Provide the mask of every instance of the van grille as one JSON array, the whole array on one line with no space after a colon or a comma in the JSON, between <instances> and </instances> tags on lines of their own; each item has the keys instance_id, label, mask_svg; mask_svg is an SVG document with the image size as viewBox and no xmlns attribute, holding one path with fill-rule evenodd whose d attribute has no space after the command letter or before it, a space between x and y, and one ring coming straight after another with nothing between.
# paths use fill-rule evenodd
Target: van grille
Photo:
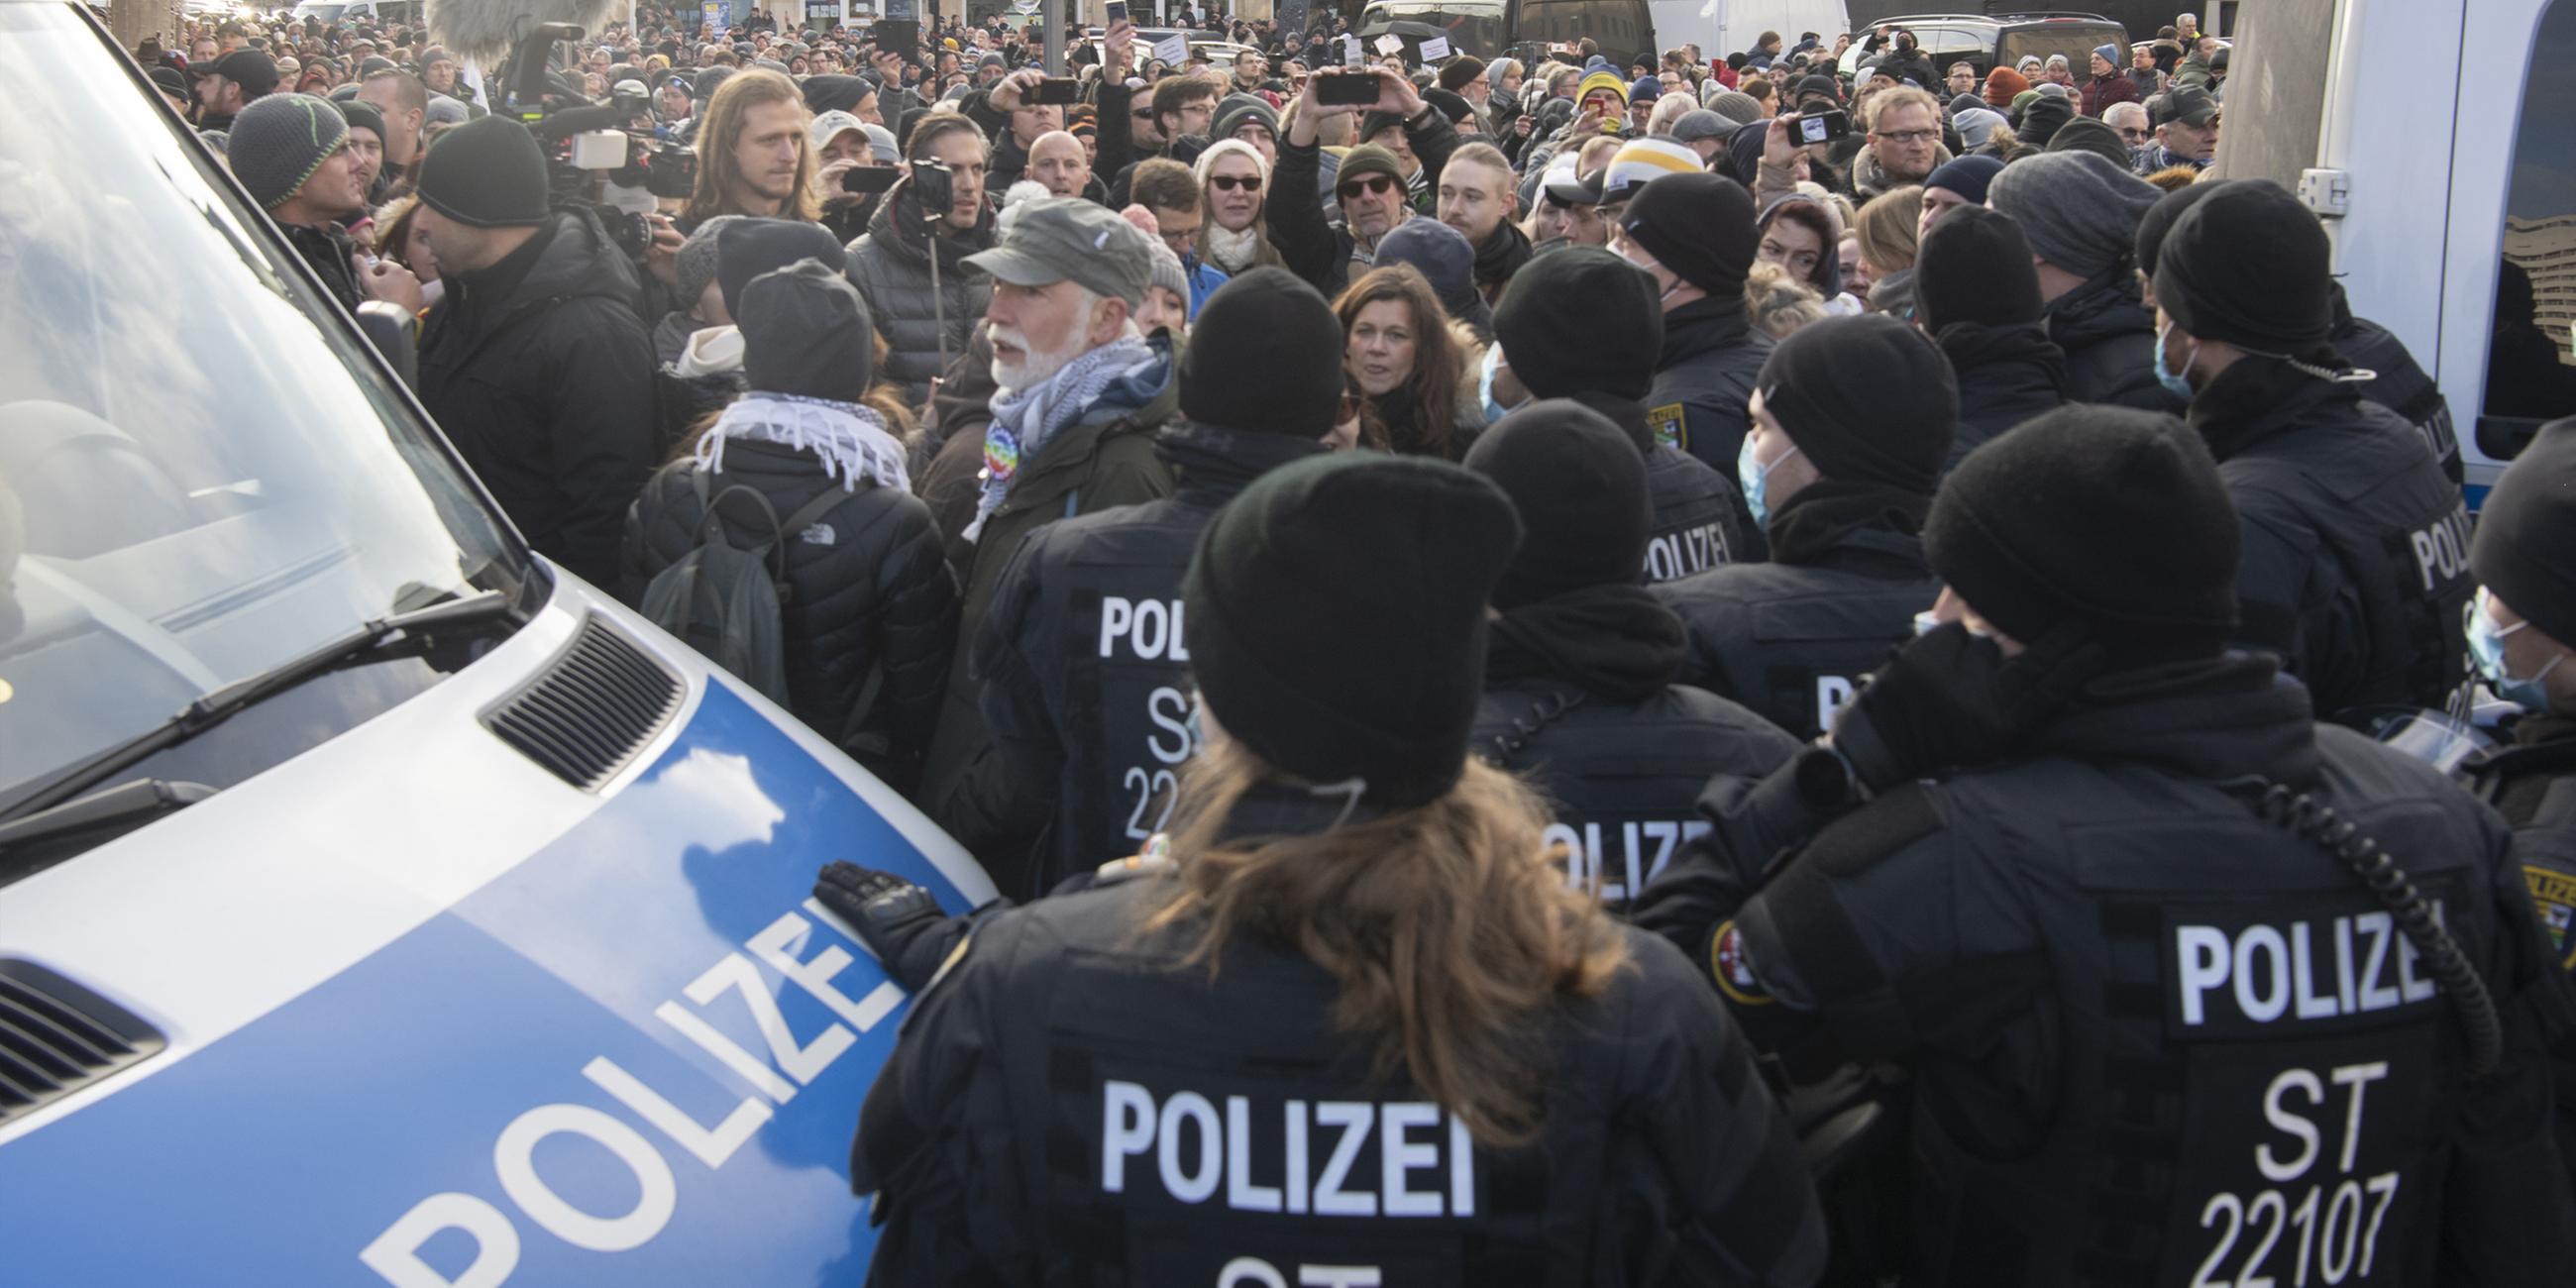
<instances>
[{"instance_id":1,"label":"van grille","mask_svg":"<svg viewBox=\"0 0 2576 1288\"><path fill-rule=\"evenodd\" d=\"M158 1054L167 1045L163 1036L137 1017L50 970L22 960L0 959L0 1122L18 1116Z\"/></svg>"},{"instance_id":2,"label":"van grille","mask_svg":"<svg viewBox=\"0 0 2576 1288\"><path fill-rule=\"evenodd\" d=\"M496 735L569 784L593 791L613 777L679 708L684 686L663 665L593 616L584 622L571 644L530 683L483 715L485 725Z\"/></svg>"}]
</instances>

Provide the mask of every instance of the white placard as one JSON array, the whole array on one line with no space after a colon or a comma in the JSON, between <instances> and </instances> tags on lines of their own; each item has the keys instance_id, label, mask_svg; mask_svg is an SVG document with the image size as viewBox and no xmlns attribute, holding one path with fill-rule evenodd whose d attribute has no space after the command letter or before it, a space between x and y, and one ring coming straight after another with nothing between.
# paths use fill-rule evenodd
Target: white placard
<instances>
[{"instance_id":1,"label":"white placard","mask_svg":"<svg viewBox=\"0 0 2576 1288\"><path fill-rule=\"evenodd\" d=\"M1428 64L1447 59L1451 54L1449 43L1445 37L1433 37L1422 40L1419 49L1419 55L1422 62Z\"/></svg>"},{"instance_id":2,"label":"white placard","mask_svg":"<svg viewBox=\"0 0 2576 1288\"><path fill-rule=\"evenodd\" d=\"M1185 62L1188 56L1188 48L1186 36L1182 34L1176 34L1156 42L1152 49L1153 57L1175 67Z\"/></svg>"},{"instance_id":3,"label":"white placard","mask_svg":"<svg viewBox=\"0 0 2576 1288\"><path fill-rule=\"evenodd\" d=\"M1375 43L1375 48L1382 54L1394 54L1402 52L1404 42L1401 37L1390 32L1380 36Z\"/></svg>"},{"instance_id":4,"label":"white placard","mask_svg":"<svg viewBox=\"0 0 2576 1288\"><path fill-rule=\"evenodd\" d=\"M1346 66L1353 67L1361 66L1365 62L1364 51L1359 37L1355 33L1344 36L1344 61Z\"/></svg>"}]
</instances>

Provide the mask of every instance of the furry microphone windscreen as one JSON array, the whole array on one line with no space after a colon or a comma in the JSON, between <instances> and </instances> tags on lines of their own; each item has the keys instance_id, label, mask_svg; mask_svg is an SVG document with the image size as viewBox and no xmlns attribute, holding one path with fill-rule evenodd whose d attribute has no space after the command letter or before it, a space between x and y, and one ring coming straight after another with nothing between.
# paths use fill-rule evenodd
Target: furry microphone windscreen
<instances>
[{"instance_id":1,"label":"furry microphone windscreen","mask_svg":"<svg viewBox=\"0 0 2576 1288\"><path fill-rule=\"evenodd\" d=\"M605 21L623 18L626 11L622 0L427 0L425 14L434 41L461 58L472 58L490 67L511 51L519 37L540 23L557 22L577 25L594 35Z\"/></svg>"}]
</instances>

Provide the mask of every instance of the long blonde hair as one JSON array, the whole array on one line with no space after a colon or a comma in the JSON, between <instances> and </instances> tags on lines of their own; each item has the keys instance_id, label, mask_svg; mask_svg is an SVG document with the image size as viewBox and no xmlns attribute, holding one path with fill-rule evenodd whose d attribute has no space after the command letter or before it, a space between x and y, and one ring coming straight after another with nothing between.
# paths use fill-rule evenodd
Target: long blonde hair
<instances>
[{"instance_id":1,"label":"long blonde hair","mask_svg":"<svg viewBox=\"0 0 2576 1288\"><path fill-rule=\"evenodd\" d=\"M1180 870L1171 895L1147 917L1147 931L1199 922L1189 961L1215 973L1227 943L1246 934L1314 961L1341 984L1331 1019L1344 1034L1375 1039L1374 1074L1382 1080L1400 1072L1458 1118L1480 1144L1503 1146L1528 1140L1543 1118L1544 1021L1564 1000L1597 996L1628 963L1624 942L1599 905L1568 888L1543 839L1549 816L1538 798L1517 779L1472 759L1452 791L1430 804L1313 835L1228 841L1223 826L1247 790L1279 775L1235 739L1218 739L1184 773L1169 833Z\"/></svg>"},{"instance_id":2,"label":"long blonde hair","mask_svg":"<svg viewBox=\"0 0 2576 1288\"><path fill-rule=\"evenodd\" d=\"M805 112L803 94L789 77L762 68L731 74L711 98L698 131L700 161L695 188L682 212L683 221L692 225L723 214L743 213L727 208L730 186L741 176L733 145L751 109L773 103L790 103ZM785 201L778 217L811 221L819 219L820 205L813 183L816 166L814 150L799 132L798 165L791 194Z\"/></svg>"}]
</instances>

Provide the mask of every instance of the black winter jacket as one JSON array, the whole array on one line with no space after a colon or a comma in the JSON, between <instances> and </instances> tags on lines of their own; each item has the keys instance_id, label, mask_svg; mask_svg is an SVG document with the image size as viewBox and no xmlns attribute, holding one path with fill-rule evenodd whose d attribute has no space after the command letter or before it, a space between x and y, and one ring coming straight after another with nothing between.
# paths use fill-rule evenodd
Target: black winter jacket
<instances>
[{"instance_id":1,"label":"black winter jacket","mask_svg":"<svg viewBox=\"0 0 2576 1288\"><path fill-rule=\"evenodd\" d=\"M906 492L871 484L852 492L785 548L788 593L781 605L782 647L790 710L816 733L844 748L897 790L910 791L932 730L956 629L958 594L925 505ZM737 440L724 444L723 471L709 482L729 531L745 541L766 537L766 519L746 498L724 499L727 488L749 487L761 494L781 521L830 489L840 488L811 453L763 441ZM704 512L694 488L695 460L680 460L655 473L627 519L621 598L638 605L649 580L693 549ZM883 667L883 680L871 711L853 711L871 671ZM861 754L862 734L880 734L893 747L892 755Z\"/></svg>"},{"instance_id":2,"label":"black winter jacket","mask_svg":"<svg viewBox=\"0 0 2576 1288\"><path fill-rule=\"evenodd\" d=\"M1319 144L1300 147L1290 142L1283 131L1278 143L1278 159L1268 191L1273 195L1264 208L1271 238L1288 268L1330 298L1337 296L1351 279L1356 242L1347 228L1327 222L1322 199L1307 201L1302 195L1316 191L1321 164ZM1427 107L1420 118L1406 124L1407 138L1428 186L1436 191L1442 169L1459 144L1455 128L1436 107Z\"/></svg>"},{"instance_id":3,"label":"black winter jacket","mask_svg":"<svg viewBox=\"0 0 2576 1288\"><path fill-rule=\"evenodd\" d=\"M649 338L636 306L639 280L630 262L587 208L553 212L536 237L488 269L448 276L446 293L427 320L419 351L420 399L534 549L596 585L613 585L625 515L649 471L654 419L654 366Z\"/></svg>"},{"instance_id":4,"label":"black winter jacket","mask_svg":"<svg viewBox=\"0 0 2576 1288\"><path fill-rule=\"evenodd\" d=\"M1970 451L2026 420L2066 404L2066 358L2040 325L1992 327L1973 322L1953 322L1943 327L1936 340L1953 367L1959 392L1960 413L1945 471L1956 466Z\"/></svg>"},{"instance_id":5,"label":"black winter jacket","mask_svg":"<svg viewBox=\"0 0 2576 1288\"><path fill-rule=\"evenodd\" d=\"M2376 378L2358 383L2353 387L2362 398L2390 409L2416 428L2448 478L2456 484L2464 480L2463 468L2451 409L2437 384L2424 372L2401 340L2382 326L2352 314L2340 282L2333 294L2335 324L2329 341L2342 358L2355 368L2376 372Z\"/></svg>"},{"instance_id":6,"label":"black winter jacket","mask_svg":"<svg viewBox=\"0 0 2576 1288\"><path fill-rule=\"evenodd\" d=\"M991 609L971 649L990 741L941 800L927 802L935 819L981 860L1006 898L1031 899L1070 876L1137 851L1165 822L1177 773L1196 749L1187 723L1193 702L1179 588L1201 532L1219 508L1264 471L1322 451L1314 440L1185 424L1162 430L1156 452L1179 476L1175 493L1160 499L1047 524L1024 540L997 583Z\"/></svg>"},{"instance_id":7,"label":"black winter jacket","mask_svg":"<svg viewBox=\"0 0 2576 1288\"><path fill-rule=\"evenodd\" d=\"M849 246L850 267L867 299L874 324L890 350L879 377L902 383L906 407L918 408L927 399L931 380L940 374L941 329L944 324L947 354L963 352L975 323L983 317L990 295L990 277L963 264L963 258L991 247L995 235L993 207L988 200L978 226L966 235L933 237L925 227L907 176L880 200L868 233ZM928 246L937 244L939 291L933 297Z\"/></svg>"},{"instance_id":8,"label":"black winter jacket","mask_svg":"<svg viewBox=\"0 0 2576 1288\"><path fill-rule=\"evenodd\" d=\"M2275 359L2247 356L2198 391L2187 418L2211 448L2240 518L2239 639L2274 656L2309 689L2319 717L2358 721L2388 707L2450 709L2464 716L2470 665L2464 638L2465 613L2475 586L2466 558L2470 521L2459 487L2445 478L2416 430L2384 407L2362 401L2351 386L2318 379Z\"/></svg>"},{"instance_id":9,"label":"black winter jacket","mask_svg":"<svg viewBox=\"0 0 2576 1288\"><path fill-rule=\"evenodd\" d=\"M1733 473L1749 419L1747 404L1760 369L1776 343L1769 334L1753 327L1743 300L1738 296L1698 300L1665 313L1663 345L1653 384L1645 398L1647 425L1658 443L1681 448L1722 474Z\"/></svg>"},{"instance_id":10,"label":"black winter jacket","mask_svg":"<svg viewBox=\"0 0 2576 1288\"><path fill-rule=\"evenodd\" d=\"M2132 268L2124 261L2046 305L2048 335L2064 353L2067 372L2066 401L2109 404L2180 414L2183 406L2155 378L2155 326L2153 312L2144 306Z\"/></svg>"}]
</instances>

